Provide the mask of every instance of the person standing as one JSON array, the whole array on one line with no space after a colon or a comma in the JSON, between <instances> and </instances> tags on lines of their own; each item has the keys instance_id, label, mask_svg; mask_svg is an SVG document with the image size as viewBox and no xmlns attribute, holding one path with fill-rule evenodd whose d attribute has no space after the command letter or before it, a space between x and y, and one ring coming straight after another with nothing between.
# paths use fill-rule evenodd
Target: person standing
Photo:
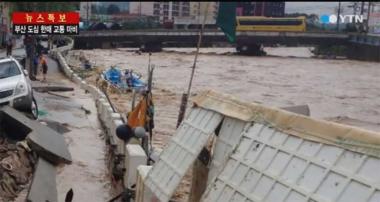
<instances>
[{"instance_id":1,"label":"person standing","mask_svg":"<svg viewBox=\"0 0 380 202\"><path fill-rule=\"evenodd\" d=\"M32 72L32 77L35 78L37 77L38 73L38 68L40 63L39 61L40 55L36 55L33 59Z\"/></svg>"},{"instance_id":2,"label":"person standing","mask_svg":"<svg viewBox=\"0 0 380 202\"><path fill-rule=\"evenodd\" d=\"M8 32L6 44L6 54L7 56L11 56L12 55L13 43L13 37L11 33L9 32Z\"/></svg>"},{"instance_id":3,"label":"person standing","mask_svg":"<svg viewBox=\"0 0 380 202\"><path fill-rule=\"evenodd\" d=\"M46 76L48 69L47 62L43 54L41 54L40 57L40 65L42 69L43 77L43 78L42 82L46 82Z\"/></svg>"}]
</instances>

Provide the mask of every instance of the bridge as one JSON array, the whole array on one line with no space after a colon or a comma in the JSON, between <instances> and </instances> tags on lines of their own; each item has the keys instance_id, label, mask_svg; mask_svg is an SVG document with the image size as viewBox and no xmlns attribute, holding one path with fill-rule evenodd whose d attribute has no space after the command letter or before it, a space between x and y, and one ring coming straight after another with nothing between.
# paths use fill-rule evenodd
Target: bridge
<instances>
[{"instance_id":1,"label":"bridge","mask_svg":"<svg viewBox=\"0 0 380 202\"><path fill-rule=\"evenodd\" d=\"M112 43L125 43L136 48L144 45L158 44L163 47L194 47L198 40L199 32L197 31L160 30L129 31L121 30L109 30L105 31L83 31L78 35L74 37L77 47L86 48L105 48L112 45ZM280 44L289 46L306 45L335 44L338 45L345 45L348 41L349 36L347 34L335 33L320 33L298 32L236 32L237 37L236 46L242 46L258 44L271 45L276 44ZM202 46L227 45L231 45L222 31L209 30L205 30L203 34Z\"/></svg>"},{"instance_id":2,"label":"bridge","mask_svg":"<svg viewBox=\"0 0 380 202\"><path fill-rule=\"evenodd\" d=\"M232 44L228 42L226 37L223 32L215 30L205 30L203 34L202 45L204 47L224 46L236 47L239 53L258 53L260 50L260 45L270 45L303 46L308 45L312 46L319 45L323 46L342 45L347 47L348 51L347 55L351 58L359 59L380 61L380 37L362 34L327 32L257 32L245 31L236 33L236 43ZM98 48L131 47L139 47L149 51L158 51L165 47L195 47L198 40L199 32L192 30L103 30L101 31L81 31L79 35L73 36L75 43L75 48L85 49Z\"/></svg>"}]
</instances>

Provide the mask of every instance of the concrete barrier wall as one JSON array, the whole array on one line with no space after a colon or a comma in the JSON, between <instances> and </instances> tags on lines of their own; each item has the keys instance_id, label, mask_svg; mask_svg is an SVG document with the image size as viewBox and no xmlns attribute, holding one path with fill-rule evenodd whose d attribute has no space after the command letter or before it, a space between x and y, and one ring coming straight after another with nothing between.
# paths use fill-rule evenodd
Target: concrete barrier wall
<instances>
[{"instance_id":1,"label":"concrete barrier wall","mask_svg":"<svg viewBox=\"0 0 380 202\"><path fill-rule=\"evenodd\" d=\"M124 124L123 120L121 119L121 115L113 110L106 96L100 89L93 85L89 84L84 80L77 75L69 66L66 61L63 55L67 54L67 52L73 48L74 44L73 40L68 37L69 43L67 46L52 49L48 54L57 61L62 72L72 81L82 88L90 93L94 99L96 104L99 119L104 128L105 135L106 140L109 140L110 145L115 148L112 152L111 156L116 156L122 160L118 162L123 168L125 164L126 154L126 146L123 140L117 138L115 131L118 125ZM127 172L124 172L124 183L122 184L127 184L128 178ZM133 165L133 168L124 168L127 170L132 170L132 172L137 172L136 165ZM141 147L138 143L140 142L135 140L130 142L131 143ZM139 156L146 155L145 152L141 153L137 154L134 154ZM140 151L143 151L142 147Z\"/></svg>"}]
</instances>

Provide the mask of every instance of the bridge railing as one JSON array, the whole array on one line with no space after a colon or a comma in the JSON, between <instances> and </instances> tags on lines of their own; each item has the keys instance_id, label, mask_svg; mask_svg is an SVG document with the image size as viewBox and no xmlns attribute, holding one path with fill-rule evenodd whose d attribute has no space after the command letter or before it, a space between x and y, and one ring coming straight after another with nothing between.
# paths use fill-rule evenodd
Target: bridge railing
<instances>
[{"instance_id":1,"label":"bridge railing","mask_svg":"<svg viewBox=\"0 0 380 202\"><path fill-rule=\"evenodd\" d=\"M368 35L362 35L356 34L358 35L350 35L350 42L356 43L365 44L376 46L380 46L380 36Z\"/></svg>"}]
</instances>

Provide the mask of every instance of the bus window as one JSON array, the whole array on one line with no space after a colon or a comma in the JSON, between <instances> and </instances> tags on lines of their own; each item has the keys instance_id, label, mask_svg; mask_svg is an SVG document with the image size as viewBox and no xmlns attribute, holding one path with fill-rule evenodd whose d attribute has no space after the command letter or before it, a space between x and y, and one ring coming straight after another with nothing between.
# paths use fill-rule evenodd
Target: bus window
<instances>
[{"instance_id":1,"label":"bus window","mask_svg":"<svg viewBox=\"0 0 380 202\"><path fill-rule=\"evenodd\" d=\"M266 25L271 26L288 25L302 25L303 21L301 20L256 20L258 21L250 20L239 20L239 24L242 25Z\"/></svg>"}]
</instances>

